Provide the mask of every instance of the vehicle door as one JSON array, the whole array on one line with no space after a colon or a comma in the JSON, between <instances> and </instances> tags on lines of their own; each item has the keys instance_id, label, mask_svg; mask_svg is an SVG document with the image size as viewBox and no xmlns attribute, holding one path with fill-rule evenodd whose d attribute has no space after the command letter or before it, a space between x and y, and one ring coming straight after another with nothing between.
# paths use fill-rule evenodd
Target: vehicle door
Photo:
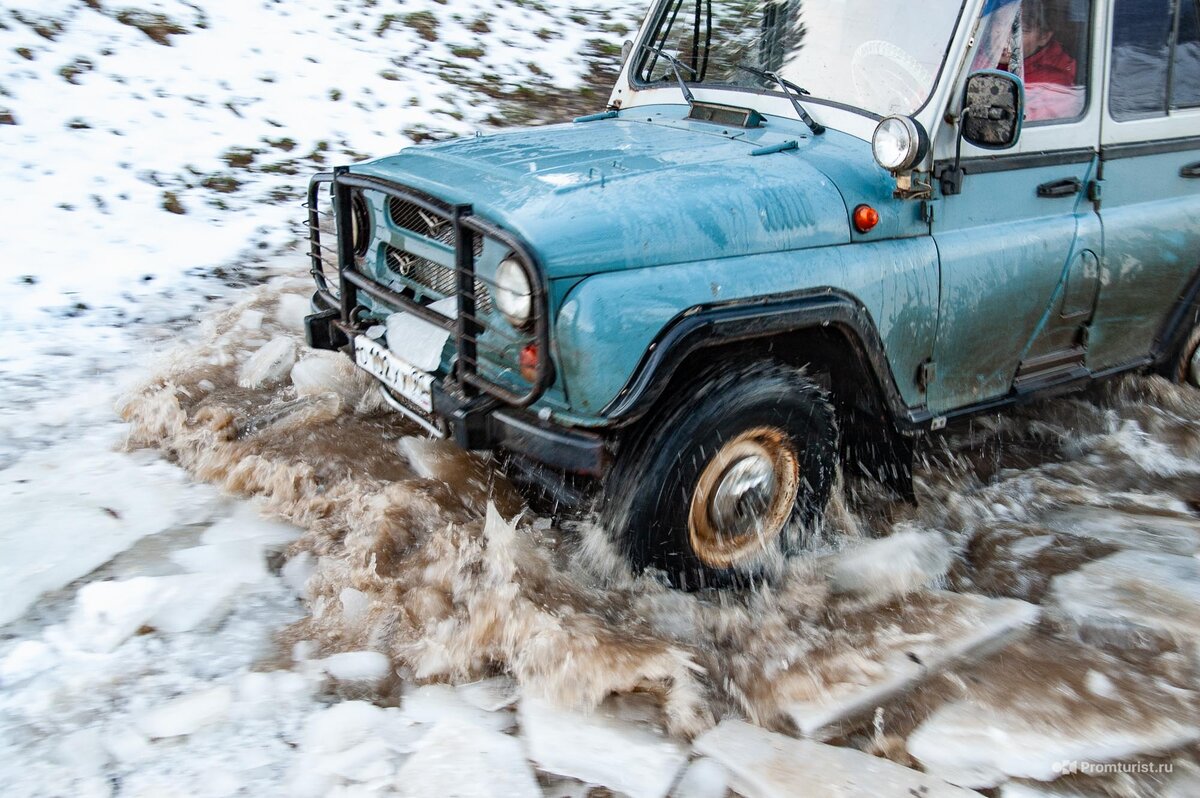
<instances>
[{"instance_id":1,"label":"vehicle door","mask_svg":"<svg viewBox=\"0 0 1200 798\"><path fill-rule=\"evenodd\" d=\"M1029 391L1084 375L1086 329L1094 312L1102 240L1100 223L1088 193L1097 168L1101 109L1095 89L1101 67L1092 56L1100 40L1093 0L989 0L973 33L976 45L968 58L968 72L1001 68L1024 78L1026 119L1019 142L1009 150L994 152L962 142L962 185L935 180L942 199L934 204L933 234L939 251L942 273L939 326L927 396L928 408L936 414L1000 399L1014 390ZM938 144L936 175L946 175L958 125L946 125Z\"/></svg>"},{"instance_id":2,"label":"vehicle door","mask_svg":"<svg viewBox=\"0 0 1200 798\"><path fill-rule=\"evenodd\" d=\"M1100 206L1105 242L1100 296L1087 363L1095 371L1120 368L1146 361L1176 301L1200 267L1200 134L1200 30L1197 0L1113 0L1108 42L1109 59L1101 143L1102 200Z\"/></svg>"}]
</instances>

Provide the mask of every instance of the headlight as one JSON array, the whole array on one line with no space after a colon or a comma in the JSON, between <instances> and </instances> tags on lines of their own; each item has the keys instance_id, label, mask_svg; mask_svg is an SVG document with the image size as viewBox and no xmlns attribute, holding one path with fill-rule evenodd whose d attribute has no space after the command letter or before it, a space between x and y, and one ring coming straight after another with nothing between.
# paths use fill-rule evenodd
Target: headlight
<instances>
[{"instance_id":1,"label":"headlight","mask_svg":"<svg viewBox=\"0 0 1200 798\"><path fill-rule=\"evenodd\" d=\"M499 266L495 275L494 298L496 305L512 325L519 328L526 326L532 317L532 288L527 271L520 262L512 258L507 258Z\"/></svg>"},{"instance_id":2,"label":"headlight","mask_svg":"<svg viewBox=\"0 0 1200 798\"><path fill-rule=\"evenodd\" d=\"M877 127L873 137L872 147L874 156L879 165L891 172L905 172L910 170L927 155L929 147L928 137L922 127L909 117L899 116L891 116L882 120Z\"/></svg>"},{"instance_id":3,"label":"headlight","mask_svg":"<svg viewBox=\"0 0 1200 798\"><path fill-rule=\"evenodd\" d=\"M366 255L370 241L370 214L365 200L361 193L356 192L352 195L350 219L351 223L351 247L355 256L360 258Z\"/></svg>"}]
</instances>

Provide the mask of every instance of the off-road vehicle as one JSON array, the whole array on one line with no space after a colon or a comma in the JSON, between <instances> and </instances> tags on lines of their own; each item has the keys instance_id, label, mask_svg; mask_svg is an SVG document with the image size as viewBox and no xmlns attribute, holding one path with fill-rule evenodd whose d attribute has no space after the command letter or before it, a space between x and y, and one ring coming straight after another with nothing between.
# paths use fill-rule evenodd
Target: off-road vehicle
<instances>
[{"instance_id":1,"label":"off-road vehicle","mask_svg":"<svg viewBox=\"0 0 1200 798\"><path fill-rule=\"evenodd\" d=\"M651 8L627 55L606 111L566 124L423 145L316 177L310 191L311 256L317 287L307 333L312 347L343 350L377 378L388 403L435 435L450 436L466 448L501 450L525 477L569 500L588 477L606 487L605 516L633 566L658 568L680 587L746 582L799 544L827 502L838 461L875 474L904 491L912 439L956 418L1083 386L1134 369L1157 369L1195 384L1200 380L1197 292L1200 272L1200 43L1197 0L660 0ZM336 236L320 233L325 213L336 221Z\"/></svg>"}]
</instances>

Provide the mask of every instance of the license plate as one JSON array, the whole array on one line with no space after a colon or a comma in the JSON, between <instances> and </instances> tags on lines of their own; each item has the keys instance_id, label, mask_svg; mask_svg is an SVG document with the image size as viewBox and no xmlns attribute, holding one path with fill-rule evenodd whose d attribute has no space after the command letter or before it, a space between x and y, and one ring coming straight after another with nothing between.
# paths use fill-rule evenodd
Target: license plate
<instances>
[{"instance_id":1,"label":"license plate","mask_svg":"<svg viewBox=\"0 0 1200 798\"><path fill-rule=\"evenodd\" d=\"M415 406L428 413L433 411L431 388L434 376L419 369L393 354L391 351L365 336L356 336L354 345L355 361L358 366L374 376Z\"/></svg>"}]
</instances>

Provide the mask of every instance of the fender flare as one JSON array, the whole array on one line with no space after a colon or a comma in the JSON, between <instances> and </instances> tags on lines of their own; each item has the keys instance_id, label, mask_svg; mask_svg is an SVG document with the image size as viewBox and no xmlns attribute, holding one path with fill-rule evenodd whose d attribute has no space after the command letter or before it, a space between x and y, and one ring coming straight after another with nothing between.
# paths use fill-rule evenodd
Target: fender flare
<instances>
[{"instance_id":1,"label":"fender flare","mask_svg":"<svg viewBox=\"0 0 1200 798\"><path fill-rule=\"evenodd\" d=\"M600 413L615 426L625 426L639 420L656 404L686 358L700 350L738 342L760 340L816 327L835 327L843 333L873 374L880 399L895 424L902 429L917 428L930 417L924 407L909 408L901 397L876 326L865 306L849 293L826 287L779 296L692 307L675 317L659 334L646 350L637 368L618 394Z\"/></svg>"}]
</instances>

